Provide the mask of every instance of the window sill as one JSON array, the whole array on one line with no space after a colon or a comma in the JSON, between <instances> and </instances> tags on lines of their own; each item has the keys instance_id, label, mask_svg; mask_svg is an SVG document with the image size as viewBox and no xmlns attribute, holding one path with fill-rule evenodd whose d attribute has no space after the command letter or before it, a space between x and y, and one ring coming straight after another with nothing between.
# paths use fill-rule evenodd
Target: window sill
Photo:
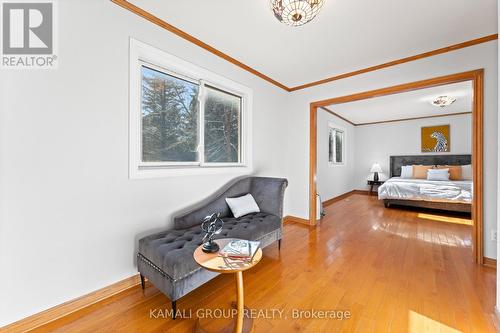
<instances>
[{"instance_id":1,"label":"window sill","mask_svg":"<svg viewBox=\"0 0 500 333\"><path fill-rule=\"evenodd\" d=\"M170 177L195 176L200 175L229 174L236 174L240 175L249 174L252 172L252 168L247 165L240 165L236 166L186 166L178 167L180 166L164 167L132 167L129 171L129 179L136 179L161 178Z\"/></svg>"}]
</instances>

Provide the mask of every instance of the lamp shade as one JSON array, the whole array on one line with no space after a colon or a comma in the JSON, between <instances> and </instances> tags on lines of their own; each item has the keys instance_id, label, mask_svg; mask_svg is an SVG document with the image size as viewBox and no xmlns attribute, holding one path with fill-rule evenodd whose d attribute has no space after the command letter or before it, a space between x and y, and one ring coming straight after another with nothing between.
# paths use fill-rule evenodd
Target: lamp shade
<instances>
[{"instance_id":1,"label":"lamp shade","mask_svg":"<svg viewBox=\"0 0 500 333\"><path fill-rule=\"evenodd\" d=\"M383 173L378 173L379 181L385 181L389 178ZM366 178L367 181L374 181L375 179L375 173L369 173Z\"/></svg>"},{"instance_id":2,"label":"lamp shade","mask_svg":"<svg viewBox=\"0 0 500 333\"><path fill-rule=\"evenodd\" d=\"M312 20L317 15L325 0L270 0L270 6L276 18L281 22L291 26L300 26Z\"/></svg>"},{"instance_id":3,"label":"lamp shade","mask_svg":"<svg viewBox=\"0 0 500 333\"><path fill-rule=\"evenodd\" d=\"M381 173L382 172L382 168L381 167L378 163L374 163L371 168L370 171L370 172L374 173L375 172Z\"/></svg>"}]
</instances>

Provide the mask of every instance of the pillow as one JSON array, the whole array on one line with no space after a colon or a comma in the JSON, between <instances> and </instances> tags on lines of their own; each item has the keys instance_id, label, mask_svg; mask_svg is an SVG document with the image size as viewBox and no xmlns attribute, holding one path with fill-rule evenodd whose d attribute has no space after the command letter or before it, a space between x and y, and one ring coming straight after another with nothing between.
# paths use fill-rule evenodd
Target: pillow
<instances>
[{"instance_id":1,"label":"pillow","mask_svg":"<svg viewBox=\"0 0 500 333\"><path fill-rule=\"evenodd\" d=\"M452 180L462 180L462 167L459 165L443 165L445 166L440 165L436 168L441 169L449 169L450 176L449 179Z\"/></svg>"},{"instance_id":2,"label":"pillow","mask_svg":"<svg viewBox=\"0 0 500 333\"><path fill-rule=\"evenodd\" d=\"M238 218L245 215L252 213L256 213L260 212L260 210L252 195L251 194L247 194L241 197L231 198L226 198L225 200L230 208L235 218Z\"/></svg>"},{"instance_id":3,"label":"pillow","mask_svg":"<svg viewBox=\"0 0 500 333\"><path fill-rule=\"evenodd\" d=\"M437 181L435 180L443 181L448 181L450 176L449 169L430 169L428 170L427 171L427 180L432 180Z\"/></svg>"},{"instance_id":4,"label":"pillow","mask_svg":"<svg viewBox=\"0 0 500 333\"><path fill-rule=\"evenodd\" d=\"M462 179L465 180L473 180L472 171L472 167L469 163L469 165L462 165Z\"/></svg>"},{"instance_id":5,"label":"pillow","mask_svg":"<svg viewBox=\"0 0 500 333\"><path fill-rule=\"evenodd\" d=\"M413 178L420 179L426 179L427 177L427 170L432 169L433 167L432 165L428 166L422 165L414 165L413 168Z\"/></svg>"},{"instance_id":6,"label":"pillow","mask_svg":"<svg viewBox=\"0 0 500 333\"><path fill-rule=\"evenodd\" d=\"M413 166L411 165L407 165L405 166L401 166L401 173L400 177L403 178L413 178Z\"/></svg>"}]
</instances>

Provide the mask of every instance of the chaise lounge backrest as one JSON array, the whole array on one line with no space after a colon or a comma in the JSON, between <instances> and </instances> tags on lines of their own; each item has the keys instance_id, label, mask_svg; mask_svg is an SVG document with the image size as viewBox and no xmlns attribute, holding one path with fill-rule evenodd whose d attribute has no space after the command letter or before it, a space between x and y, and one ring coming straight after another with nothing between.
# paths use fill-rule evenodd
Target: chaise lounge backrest
<instances>
[{"instance_id":1,"label":"chaise lounge backrest","mask_svg":"<svg viewBox=\"0 0 500 333\"><path fill-rule=\"evenodd\" d=\"M282 178L256 177L246 177L237 180L224 187L208 199L202 202L195 208L186 213L174 218L174 225L175 229L184 229L200 224L206 216L215 213L221 213L221 217L232 217L232 214L225 200L228 197L236 197L244 195L248 193L252 194L259 207L261 212L274 215L282 218L283 212L283 202L284 192L288 184L287 180Z\"/></svg>"}]
</instances>

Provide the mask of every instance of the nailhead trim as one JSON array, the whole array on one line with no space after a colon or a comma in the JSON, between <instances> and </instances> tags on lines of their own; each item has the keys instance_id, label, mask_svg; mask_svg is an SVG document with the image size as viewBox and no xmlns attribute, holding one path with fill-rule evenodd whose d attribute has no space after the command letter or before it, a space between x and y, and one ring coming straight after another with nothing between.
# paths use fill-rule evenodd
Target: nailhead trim
<instances>
[{"instance_id":1,"label":"nailhead trim","mask_svg":"<svg viewBox=\"0 0 500 333\"><path fill-rule=\"evenodd\" d=\"M162 276L167 278L173 282L176 282L181 280L191 275L195 272L201 269L201 267L196 268L195 270L188 273L182 276L177 279L172 278L171 276L166 273L160 268L154 264L148 259L141 254L139 252L137 255L138 258L147 264L155 270L159 272Z\"/></svg>"},{"instance_id":2,"label":"nailhead trim","mask_svg":"<svg viewBox=\"0 0 500 333\"><path fill-rule=\"evenodd\" d=\"M193 271L190 272L181 277L176 280L166 273L160 268L154 264L148 259L140 253L137 253L137 258L145 263L160 273L163 277L167 278L173 282L176 282L185 278L191 275L196 271L201 269L201 267L198 268ZM276 233L277 230L279 230L278 234L278 238L274 241L281 239L282 237L282 229L280 228L262 236L255 241L259 241L264 238L271 234Z\"/></svg>"},{"instance_id":3,"label":"nailhead trim","mask_svg":"<svg viewBox=\"0 0 500 333\"><path fill-rule=\"evenodd\" d=\"M174 281L174 279L167 274L165 272L155 265L145 257L142 254L138 253L137 256L138 260L139 259L161 274L162 276Z\"/></svg>"}]
</instances>

